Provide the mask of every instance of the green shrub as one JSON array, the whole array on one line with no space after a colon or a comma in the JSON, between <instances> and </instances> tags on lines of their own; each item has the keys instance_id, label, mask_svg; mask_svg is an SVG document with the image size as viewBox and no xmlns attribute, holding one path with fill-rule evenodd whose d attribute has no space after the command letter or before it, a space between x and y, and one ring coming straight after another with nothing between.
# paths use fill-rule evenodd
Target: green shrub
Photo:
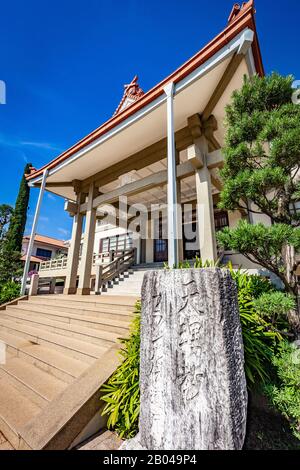
<instances>
[{"instance_id":1,"label":"green shrub","mask_svg":"<svg viewBox=\"0 0 300 470\"><path fill-rule=\"evenodd\" d=\"M279 342L283 339L281 333L274 328L274 325L262 318L255 309L255 301L262 295L272 292L274 288L270 281L265 278L255 275L250 275L240 270L237 271L231 270L231 274L237 285L239 307L244 347L245 363L245 370L248 386L250 388L256 384L269 380L272 366L272 358Z\"/></svg>"},{"instance_id":2,"label":"green shrub","mask_svg":"<svg viewBox=\"0 0 300 470\"><path fill-rule=\"evenodd\" d=\"M105 394L100 398L106 403L101 415L108 415L107 427L115 429L121 438L128 438L132 437L137 433L140 404L139 375L140 353L140 321L141 303L137 302L135 308L135 316L131 326L130 337L122 340L124 347L120 352L123 359L122 363L106 384L102 386L101 391Z\"/></svg>"},{"instance_id":3,"label":"green shrub","mask_svg":"<svg viewBox=\"0 0 300 470\"><path fill-rule=\"evenodd\" d=\"M8 281L0 287L0 304L3 304L11 301L20 296L20 284L13 281Z\"/></svg>"},{"instance_id":4,"label":"green shrub","mask_svg":"<svg viewBox=\"0 0 300 470\"><path fill-rule=\"evenodd\" d=\"M282 341L279 352L276 356L274 356L272 361L277 371L278 379L278 383L274 384L270 384L265 387L267 395L272 403L288 420L295 436L300 440L300 349L293 345L285 341Z\"/></svg>"},{"instance_id":5,"label":"green shrub","mask_svg":"<svg viewBox=\"0 0 300 470\"><path fill-rule=\"evenodd\" d=\"M205 261L200 258L196 256L196 257L193 263L193 268L197 269L201 268L205 268L220 267L221 265L220 259L216 261L208 260ZM179 262L178 265L174 265L172 269L190 269L191 265L190 261L186 260L186 261ZM165 262L164 265L164 269L170 269L169 265Z\"/></svg>"},{"instance_id":6,"label":"green shrub","mask_svg":"<svg viewBox=\"0 0 300 470\"><path fill-rule=\"evenodd\" d=\"M255 299L254 304L256 310L261 316L274 324L276 321L285 320L286 317L289 311L296 308L295 298L290 295L280 291L275 291L277 292L264 293L257 299Z\"/></svg>"}]
</instances>

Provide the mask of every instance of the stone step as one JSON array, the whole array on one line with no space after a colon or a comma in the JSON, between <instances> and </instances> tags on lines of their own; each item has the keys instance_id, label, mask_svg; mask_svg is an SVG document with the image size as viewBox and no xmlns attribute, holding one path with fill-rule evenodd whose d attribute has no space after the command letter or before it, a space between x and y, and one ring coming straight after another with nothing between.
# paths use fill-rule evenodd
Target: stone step
<instances>
[{"instance_id":1,"label":"stone step","mask_svg":"<svg viewBox=\"0 0 300 470\"><path fill-rule=\"evenodd\" d=\"M73 313L80 315L85 315L98 317L103 318L104 314L107 318L116 319L127 319L131 316L134 307L128 308L117 308L115 306L108 304L105 306L94 307L93 304L78 304L70 305L65 301L51 301L45 302L42 300L33 301L29 300L29 304L33 306L37 305L40 307L51 309L51 311L61 311ZM26 303L26 301L23 301L18 304L21 305ZM103 296L96 296L99 297Z\"/></svg>"},{"instance_id":2,"label":"stone step","mask_svg":"<svg viewBox=\"0 0 300 470\"><path fill-rule=\"evenodd\" d=\"M1 336L1 331L5 331L14 335L30 340L34 344L47 345L47 347L60 351L71 357L91 363L98 358L108 349L109 345L105 346L96 345L87 343L87 342L54 333L51 333L40 328L26 325L23 323L17 323L13 320L9 320L0 315L0 338Z\"/></svg>"},{"instance_id":3,"label":"stone step","mask_svg":"<svg viewBox=\"0 0 300 470\"><path fill-rule=\"evenodd\" d=\"M16 305L7 306L6 310L0 311L0 340L6 344L6 363L0 365L0 433L5 437L0 443L0 448L33 449L57 447L67 448L82 429L94 416L99 408L98 389L110 376L118 365L120 360L117 352L121 346L117 343L119 338L128 336L128 327L133 314L137 296L109 296L100 299L98 295L84 296L45 295L31 298L27 301L21 301Z\"/></svg>"},{"instance_id":4,"label":"stone step","mask_svg":"<svg viewBox=\"0 0 300 470\"><path fill-rule=\"evenodd\" d=\"M124 288L129 287L136 287L140 289L142 285L143 279L143 278L139 279L132 279L120 282L119 284L115 284L114 287L115 287L119 286Z\"/></svg>"},{"instance_id":5,"label":"stone step","mask_svg":"<svg viewBox=\"0 0 300 470\"><path fill-rule=\"evenodd\" d=\"M137 281L137 282L128 283L120 284L108 287L108 289L102 293L108 295L112 292L113 292L115 296L119 296L128 294L129 295L135 295L140 298L141 294L142 282Z\"/></svg>"},{"instance_id":6,"label":"stone step","mask_svg":"<svg viewBox=\"0 0 300 470\"><path fill-rule=\"evenodd\" d=\"M6 364L0 366L0 378L8 377L13 386L34 403L40 407L44 406L62 391L66 387L66 383L58 379L46 372L25 361L24 359L8 354L7 360Z\"/></svg>"},{"instance_id":7,"label":"stone step","mask_svg":"<svg viewBox=\"0 0 300 470\"><path fill-rule=\"evenodd\" d=\"M88 302L73 300L67 301L62 295L62 298L44 298L41 296L32 297L27 301L21 301L20 303L30 302L33 306L37 304L54 308L66 307L87 312L89 311L97 313L105 313L110 310L113 313L122 313L127 314L131 313L134 304L130 305L124 305L121 303L117 304L113 304L109 301L105 303L101 295L97 295L91 294L92 299L101 299L101 301ZM111 293L108 297L108 300L111 296Z\"/></svg>"},{"instance_id":8,"label":"stone step","mask_svg":"<svg viewBox=\"0 0 300 470\"><path fill-rule=\"evenodd\" d=\"M29 341L3 331L0 331L0 339L6 343L8 353L23 359L28 363L33 365L41 370L46 372L63 381L66 383L70 383L77 378L87 369L89 364L86 362L71 358L62 353L37 344L33 344Z\"/></svg>"},{"instance_id":9,"label":"stone step","mask_svg":"<svg viewBox=\"0 0 300 470\"><path fill-rule=\"evenodd\" d=\"M3 450L14 450L14 449L11 445L7 440L4 435L0 432L0 451Z\"/></svg>"},{"instance_id":10,"label":"stone step","mask_svg":"<svg viewBox=\"0 0 300 470\"><path fill-rule=\"evenodd\" d=\"M19 430L35 416L41 411L41 408L31 401L12 385L10 381L7 377L2 377L0 380L0 427L1 431L14 448L18 448L19 442Z\"/></svg>"},{"instance_id":11,"label":"stone step","mask_svg":"<svg viewBox=\"0 0 300 470\"><path fill-rule=\"evenodd\" d=\"M144 263L132 266L134 272L139 270L148 271L153 270L157 270L164 269L164 263L162 262L153 262L151 263Z\"/></svg>"},{"instance_id":12,"label":"stone step","mask_svg":"<svg viewBox=\"0 0 300 470\"><path fill-rule=\"evenodd\" d=\"M68 313L86 318L87 317L94 317L100 320L126 321L126 322L130 320L132 316L133 308L129 309L126 311L110 309L109 306L101 308L96 310L88 305L84 308L75 306L71 306L66 303L68 302L56 302L52 305L51 303L45 303L42 301L31 301L31 299L28 301L20 301L16 307L35 312L39 312L52 314L59 313ZM6 309L8 310L12 307L10 306Z\"/></svg>"},{"instance_id":13,"label":"stone step","mask_svg":"<svg viewBox=\"0 0 300 470\"><path fill-rule=\"evenodd\" d=\"M115 297L116 296L119 295L119 297L122 292L123 294L127 292L131 294L131 295L135 293L137 294L135 295L140 295L141 289L133 287L117 286L113 288ZM112 288L110 288L106 291L103 291L102 293L107 295L111 292Z\"/></svg>"},{"instance_id":14,"label":"stone step","mask_svg":"<svg viewBox=\"0 0 300 470\"><path fill-rule=\"evenodd\" d=\"M135 294L140 295L140 290L137 289L135 292L133 289L131 291L127 291L126 289L122 287L123 288L114 288L114 295L117 296L122 296L127 292L131 295ZM110 290L109 289L106 293L105 291L101 294L105 296L109 294L110 292Z\"/></svg>"},{"instance_id":15,"label":"stone step","mask_svg":"<svg viewBox=\"0 0 300 470\"><path fill-rule=\"evenodd\" d=\"M43 314L33 316L25 312L12 309L10 309L1 313L2 318L6 318L11 321L15 320L17 324L22 324L39 328L49 332L70 337L76 339L93 344L106 347L117 341L120 336L118 333L98 329L96 330L86 327L72 325L44 317Z\"/></svg>"},{"instance_id":16,"label":"stone step","mask_svg":"<svg viewBox=\"0 0 300 470\"><path fill-rule=\"evenodd\" d=\"M63 323L91 328L94 330L99 329L116 333L120 335L126 334L128 330L129 320L117 320L109 318L104 314L98 318L91 316L75 314L76 313L63 312L53 309L29 303L24 302L14 306L8 306L5 312L26 313L27 316L38 317L42 316L46 318L58 321Z\"/></svg>"},{"instance_id":17,"label":"stone step","mask_svg":"<svg viewBox=\"0 0 300 470\"><path fill-rule=\"evenodd\" d=\"M89 441L78 446L76 450L90 450L88 451L95 450L101 451L115 450L119 450L119 449L124 441L116 434L108 430L106 430L100 434L88 440Z\"/></svg>"},{"instance_id":18,"label":"stone step","mask_svg":"<svg viewBox=\"0 0 300 470\"><path fill-rule=\"evenodd\" d=\"M49 303L54 306L53 302L63 302L71 306L78 306L76 307L87 309L87 307L92 308L97 311L102 309L104 306L114 311L123 310L127 312L131 310L137 300L137 296L125 296L116 298L113 294L105 298L92 294L87 296L73 295L42 295L30 297L30 302L38 302L43 301L44 304Z\"/></svg>"}]
</instances>

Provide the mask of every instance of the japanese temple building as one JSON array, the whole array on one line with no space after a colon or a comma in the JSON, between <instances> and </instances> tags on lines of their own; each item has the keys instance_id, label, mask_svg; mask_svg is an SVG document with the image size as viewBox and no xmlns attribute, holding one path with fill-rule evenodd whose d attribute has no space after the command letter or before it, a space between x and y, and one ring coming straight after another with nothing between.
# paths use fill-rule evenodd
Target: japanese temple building
<instances>
[{"instance_id":1,"label":"japanese temple building","mask_svg":"<svg viewBox=\"0 0 300 470\"><path fill-rule=\"evenodd\" d=\"M221 256L231 259L233 264L253 268L239 253L219 253L216 241L216 231L226 226L233 227L241 218L249 216L241 212L224 212L217 208L222 183L219 173L223 159L225 105L229 103L233 91L241 87L245 75L264 74L254 17L255 13L253 0L241 5L234 4L226 28L208 44L171 74L146 93L140 88L137 76L124 87L124 94L118 107L110 119L77 143L40 169L33 169L28 177L29 186L40 188L40 196L36 213L36 222L44 191L49 191L66 199L65 208L73 218L73 226L68 257L57 266L44 266L40 271L40 277L65 278L64 294L87 294L100 288L102 268L96 267L118 258L134 251L128 262L143 266L166 262L170 266L178 265L180 261L200 256L204 260L215 260ZM262 221L262 216L253 215L250 222ZM187 207L183 215L179 209Z\"/></svg>"}]
</instances>

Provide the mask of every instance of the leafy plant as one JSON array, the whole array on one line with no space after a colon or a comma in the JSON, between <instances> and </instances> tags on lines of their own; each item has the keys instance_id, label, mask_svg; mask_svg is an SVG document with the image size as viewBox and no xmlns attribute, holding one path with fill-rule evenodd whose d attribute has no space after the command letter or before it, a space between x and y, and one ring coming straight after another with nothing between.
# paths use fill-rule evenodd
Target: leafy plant
<instances>
[{"instance_id":1,"label":"leafy plant","mask_svg":"<svg viewBox=\"0 0 300 470\"><path fill-rule=\"evenodd\" d=\"M283 338L281 332L276 330L271 323L260 316L255 308L255 301L260 296L275 290L270 281L265 278L255 275L250 275L240 270L237 271L231 270L231 274L237 285L239 307L244 347L245 363L245 371L247 379L247 383L250 388L259 382L264 382L269 380L273 353L278 344Z\"/></svg>"},{"instance_id":2,"label":"leafy plant","mask_svg":"<svg viewBox=\"0 0 300 470\"><path fill-rule=\"evenodd\" d=\"M259 298L254 300L254 306L259 315L274 324L276 321L285 320L289 311L295 309L295 301L294 297L290 295L280 291L274 291L276 292L263 293Z\"/></svg>"},{"instance_id":3,"label":"leafy plant","mask_svg":"<svg viewBox=\"0 0 300 470\"><path fill-rule=\"evenodd\" d=\"M277 374L279 379L277 384L270 384L265 387L267 395L272 403L288 420L295 436L300 440L300 356L300 350L294 345L285 341L281 343L279 353L275 356L274 356L272 361L277 371Z\"/></svg>"},{"instance_id":4,"label":"leafy plant","mask_svg":"<svg viewBox=\"0 0 300 470\"><path fill-rule=\"evenodd\" d=\"M129 339L123 339L124 348L120 351L123 361L107 383L102 386L101 390L104 394L101 398L106 404L102 411L102 415L108 415L107 427L115 429L121 438L128 438L132 437L137 433L138 427L138 421L140 406L139 374L140 356L140 320L141 304L138 300L135 307L135 316L132 322Z\"/></svg>"},{"instance_id":5,"label":"leafy plant","mask_svg":"<svg viewBox=\"0 0 300 470\"><path fill-rule=\"evenodd\" d=\"M20 296L20 284L17 283L12 281L8 281L0 287L0 304L3 304L11 301Z\"/></svg>"},{"instance_id":6,"label":"leafy plant","mask_svg":"<svg viewBox=\"0 0 300 470\"><path fill-rule=\"evenodd\" d=\"M193 263L193 267L197 269L204 268L214 267L218 267L222 265L221 264L220 260L215 261L211 260L207 260L205 261L200 258L196 256L196 257ZM190 269L191 265L190 261L186 260L186 261L179 262L177 266L173 265L173 269ZM170 269L169 265L166 263L164 263L164 269Z\"/></svg>"}]
</instances>

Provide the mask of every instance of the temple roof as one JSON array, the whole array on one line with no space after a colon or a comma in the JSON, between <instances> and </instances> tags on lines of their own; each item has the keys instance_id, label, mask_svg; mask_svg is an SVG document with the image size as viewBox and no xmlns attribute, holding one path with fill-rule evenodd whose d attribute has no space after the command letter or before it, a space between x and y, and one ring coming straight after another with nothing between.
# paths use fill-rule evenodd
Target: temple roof
<instances>
[{"instance_id":1,"label":"temple roof","mask_svg":"<svg viewBox=\"0 0 300 470\"><path fill-rule=\"evenodd\" d=\"M251 45L251 52L253 56L253 65L257 74L263 76L264 72L254 17L255 12L254 5L254 0L250 0L240 6L235 3L229 16L227 26L197 53L151 89L145 93L139 87L136 76L129 84L125 85L124 95L117 109L111 118L57 157L42 167L26 176L26 179L34 184L39 184L44 170L48 169L50 173L48 180L53 175L52 181L57 180L62 177L62 181L68 181L71 177L59 174L58 170L63 169L67 173L67 167L71 168L75 161L87 153L92 154L91 149L98 144L100 139L106 142L108 136L114 132L125 135L122 129L136 116L146 116L146 111L165 95L164 86L172 81L175 86L186 81L202 67L223 51L229 50L231 42L249 28L254 34L253 41ZM134 153L134 149L129 150L129 144L133 142L131 138L126 143L126 148L129 153ZM94 164L85 167L95 170ZM97 158L97 163L104 163L101 159ZM115 156L116 154L112 147L111 150ZM188 101L183 100L181 106ZM87 176L80 176L80 180ZM63 193L64 197L71 197ZM72 175L72 180L77 177ZM55 193L61 195L61 191Z\"/></svg>"}]
</instances>

